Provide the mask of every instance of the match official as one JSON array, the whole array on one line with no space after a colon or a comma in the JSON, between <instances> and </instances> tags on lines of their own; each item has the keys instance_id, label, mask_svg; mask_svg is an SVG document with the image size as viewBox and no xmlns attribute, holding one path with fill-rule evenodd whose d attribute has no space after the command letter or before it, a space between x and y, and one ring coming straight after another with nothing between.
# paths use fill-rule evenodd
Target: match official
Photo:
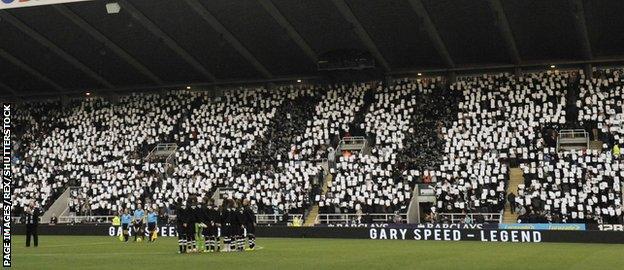
<instances>
[{"instance_id":1,"label":"match official","mask_svg":"<svg viewBox=\"0 0 624 270\"><path fill-rule=\"evenodd\" d=\"M121 218L123 241L128 243L129 237L130 224L132 220L132 216L129 213L128 209L124 209Z\"/></svg>"},{"instance_id":2,"label":"match official","mask_svg":"<svg viewBox=\"0 0 624 270\"><path fill-rule=\"evenodd\" d=\"M148 230L149 234L148 241L151 242L155 241L157 237L157 230L158 210L155 206L148 212L147 217Z\"/></svg>"},{"instance_id":3,"label":"match official","mask_svg":"<svg viewBox=\"0 0 624 270\"><path fill-rule=\"evenodd\" d=\"M134 212L133 220L134 230L135 236L134 234L134 239L135 243L137 241L137 237L140 237L139 240L140 241L144 240L144 235L145 235L144 231L144 227L145 211L143 210L141 205L139 204Z\"/></svg>"}]
</instances>

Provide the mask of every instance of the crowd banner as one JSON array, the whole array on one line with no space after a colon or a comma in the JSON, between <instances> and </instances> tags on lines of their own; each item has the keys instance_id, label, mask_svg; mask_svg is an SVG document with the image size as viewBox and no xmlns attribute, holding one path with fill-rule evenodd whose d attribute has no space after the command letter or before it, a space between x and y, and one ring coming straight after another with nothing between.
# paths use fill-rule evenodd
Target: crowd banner
<instances>
[{"instance_id":1,"label":"crowd banner","mask_svg":"<svg viewBox=\"0 0 624 270\"><path fill-rule=\"evenodd\" d=\"M385 226L365 227L329 227L325 226L307 227L261 226L256 228L256 236L261 237L306 238L334 238L357 239L387 240L424 241L469 241L492 242L529 243L556 242L569 243L611 243L624 244L624 231L572 230L538 230L516 229L496 229L472 227L446 226L428 226L389 224ZM94 225L80 224L82 225L40 225L39 230L40 235L92 235L109 236L115 238L120 232L120 228L104 224ZM177 233L175 226L168 224L158 225L158 236L163 237L176 237ZM25 231L25 226L16 226L14 233L22 236ZM18 239L14 234L14 239Z\"/></svg>"},{"instance_id":2,"label":"crowd banner","mask_svg":"<svg viewBox=\"0 0 624 270\"><path fill-rule=\"evenodd\" d=\"M35 6L46 5L59 4L75 2L92 1L94 0L0 0L0 9L4 9L19 8Z\"/></svg>"},{"instance_id":3,"label":"crowd banner","mask_svg":"<svg viewBox=\"0 0 624 270\"><path fill-rule=\"evenodd\" d=\"M508 230L558 230L579 231L586 231L586 225L581 223L518 223L516 224L499 224L498 227L499 229Z\"/></svg>"}]
</instances>

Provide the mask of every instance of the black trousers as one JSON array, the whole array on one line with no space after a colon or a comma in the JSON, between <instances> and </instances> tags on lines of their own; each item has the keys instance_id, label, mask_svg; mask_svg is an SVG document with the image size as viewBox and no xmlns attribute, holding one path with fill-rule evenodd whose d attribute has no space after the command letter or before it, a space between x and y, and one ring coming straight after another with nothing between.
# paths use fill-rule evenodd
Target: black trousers
<instances>
[{"instance_id":1,"label":"black trousers","mask_svg":"<svg viewBox=\"0 0 624 270\"><path fill-rule=\"evenodd\" d=\"M31 240L31 236L33 237L34 245L36 248L38 245L38 238L37 225L27 225L26 228L26 247L29 247L30 245Z\"/></svg>"}]
</instances>

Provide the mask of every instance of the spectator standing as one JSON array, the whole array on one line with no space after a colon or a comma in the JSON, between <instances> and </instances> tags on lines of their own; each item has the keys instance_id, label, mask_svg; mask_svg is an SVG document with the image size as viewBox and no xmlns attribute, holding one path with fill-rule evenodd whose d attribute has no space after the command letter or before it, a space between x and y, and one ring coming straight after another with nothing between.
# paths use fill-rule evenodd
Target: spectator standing
<instances>
[{"instance_id":1,"label":"spectator standing","mask_svg":"<svg viewBox=\"0 0 624 270\"><path fill-rule=\"evenodd\" d=\"M283 224L283 225L287 226L288 224L289 219L289 215L288 211L285 211L282 216L281 221Z\"/></svg>"},{"instance_id":2,"label":"spectator standing","mask_svg":"<svg viewBox=\"0 0 624 270\"><path fill-rule=\"evenodd\" d=\"M394 223L398 224L402 223L402 218L399 212L397 211L396 210L394 217Z\"/></svg>"},{"instance_id":3,"label":"spectator standing","mask_svg":"<svg viewBox=\"0 0 624 270\"><path fill-rule=\"evenodd\" d=\"M516 200L516 195L512 192L510 192L507 197L507 199L509 203L512 215L513 213L514 215L516 206L515 198Z\"/></svg>"},{"instance_id":4,"label":"spectator standing","mask_svg":"<svg viewBox=\"0 0 624 270\"><path fill-rule=\"evenodd\" d=\"M466 214L465 213L465 217L463 221L464 224L473 224L473 220L470 215Z\"/></svg>"}]
</instances>

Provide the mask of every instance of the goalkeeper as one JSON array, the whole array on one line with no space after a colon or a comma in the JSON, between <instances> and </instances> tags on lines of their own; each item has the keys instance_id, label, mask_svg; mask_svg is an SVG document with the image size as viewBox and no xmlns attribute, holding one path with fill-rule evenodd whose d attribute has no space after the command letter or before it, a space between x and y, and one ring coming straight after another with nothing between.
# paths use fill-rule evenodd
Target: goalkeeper
<instances>
[{"instance_id":1,"label":"goalkeeper","mask_svg":"<svg viewBox=\"0 0 624 270\"><path fill-rule=\"evenodd\" d=\"M206 212L206 207L207 198L204 198L202 202L200 202L196 197L193 202L197 205L194 209L195 225L195 230L196 248L198 252L202 249L204 249L206 241L204 231L207 231ZM203 250L206 251L207 249Z\"/></svg>"}]
</instances>

